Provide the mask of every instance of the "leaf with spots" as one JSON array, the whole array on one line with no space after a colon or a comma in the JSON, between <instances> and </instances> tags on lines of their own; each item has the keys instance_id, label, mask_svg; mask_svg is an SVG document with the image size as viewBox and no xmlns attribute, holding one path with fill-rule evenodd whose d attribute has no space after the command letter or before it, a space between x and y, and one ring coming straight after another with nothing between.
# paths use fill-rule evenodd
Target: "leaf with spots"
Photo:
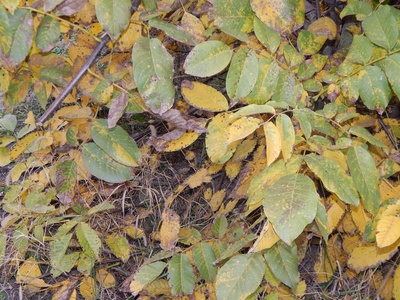
<instances>
[{"instance_id":1,"label":"leaf with spots","mask_svg":"<svg viewBox=\"0 0 400 300\"><path fill-rule=\"evenodd\" d=\"M232 123L227 129L227 144L229 144L235 141L241 140L241 139L245 138L251 134L258 128L260 127L262 123L260 119L252 117L242 117Z\"/></svg>"},{"instance_id":2,"label":"leaf with spots","mask_svg":"<svg viewBox=\"0 0 400 300\"><path fill-rule=\"evenodd\" d=\"M59 38L60 34L60 26L57 20L49 16L45 16L41 21L37 30L37 33L35 38L35 42L38 49L42 52L48 52L52 50Z\"/></svg>"},{"instance_id":3,"label":"leaf with spots","mask_svg":"<svg viewBox=\"0 0 400 300\"><path fill-rule=\"evenodd\" d=\"M96 0L95 3L96 15L99 22L102 27L109 35L114 42L127 27L129 23L130 19L130 15L131 1L127 0Z\"/></svg>"},{"instance_id":4,"label":"leaf with spots","mask_svg":"<svg viewBox=\"0 0 400 300\"><path fill-rule=\"evenodd\" d=\"M362 70L358 73L359 83L359 92L361 98L365 104L369 109L373 109L382 110L386 108L390 100L392 93L386 76L380 68L376 66L367 66Z\"/></svg>"},{"instance_id":5,"label":"leaf with spots","mask_svg":"<svg viewBox=\"0 0 400 300\"><path fill-rule=\"evenodd\" d=\"M316 215L319 198L312 180L307 176L300 174L293 174L281 178L277 181L269 188L265 192L263 201L264 211L269 220L273 225L275 230L278 235L285 243L290 244L299 236L306 226L313 221Z\"/></svg>"},{"instance_id":6,"label":"leaf with spots","mask_svg":"<svg viewBox=\"0 0 400 300\"><path fill-rule=\"evenodd\" d=\"M247 96L252 90L256 83L258 74L258 60L255 51L249 48L243 48L236 53L233 58L227 74L226 83L227 93L232 101L237 101Z\"/></svg>"},{"instance_id":7,"label":"leaf with spots","mask_svg":"<svg viewBox=\"0 0 400 300\"><path fill-rule=\"evenodd\" d=\"M161 244L160 244L162 249L168 251L174 249L175 245L178 240L178 236L180 229L180 217L176 212L172 210L167 208L162 214L163 222L160 229L160 240Z\"/></svg>"},{"instance_id":8,"label":"leaf with spots","mask_svg":"<svg viewBox=\"0 0 400 300\"><path fill-rule=\"evenodd\" d=\"M360 63L365 65L371 59L372 53L372 44L369 40L369 39L363 36L359 35L355 35L346 58L348 60L355 63Z\"/></svg>"},{"instance_id":9,"label":"leaf with spots","mask_svg":"<svg viewBox=\"0 0 400 300\"><path fill-rule=\"evenodd\" d=\"M288 35L303 26L305 13L305 5L304 1L300 0L272 0L268 1L260 0L250 0L251 6L253 10L256 14L258 18L268 26L283 35Z\"/></svg>"},{"instance_id":10,"label":"leaf with spots","mask_svg":"<svg viewBox=\"0 0 400 300\"><path fill-rule=\"evenodd\" d=\"M281 42L279 33L263 23L259 18L255 17L254 18L254 31L256 36L261 43L269 50L273 53L277 50Z\"/></svg>"},{"instance_id":11,"label":"leaf with spots","mask_svg":"<svg viewBox=\"0 0 400 300\"><path fill-rule=\"evenodd\" d=\"M317 53L322 47L327 39L327 37L325 36L319 35L310 31L305 30L301 30L299 34L297 42L300 49L300 52L304 55L312 55Z\"/></svg>"},{"instance_id":12,"label":"leaf with spots","mask_svg":"<svg viewBox=\"0 0 400 300\"><path fill-rule=\"evenodd\" d=\"M281 139L281 148L283 157L286 163L289 160L293 152L295 140L295 133L293 125L291 120L287 115L283 114L279 115L276 121L276 127L280 135Z\"/></svg>"},{"instance_id":13,"label":"leaf with spots","mask_svg":"<svg viewBox=\"0 0 400 300\"><path fill-rule=\"evenodd\" d=\"M265 271L265 263L261 254L262 253L256 253L252 254L240 254L231 258L228 262L224 264L218 272L216 283L216 291L217 299L222 300L236 300L244 299L255 291L261 282Z\"/></svg>"},{"instance_id":14,"label":"leaf with spots","mask_svg":"<svg viewBox=\"0 0 400 300\"><path fill-rule=\"evenodd\" d=\"M172 84L173 74L173 59L159 40L155 38L151 39L143 37L137 40L132 49L132 58L134 79L140 94L148 107L155 113L161 114L171 108L174 101L175 92L173 82Z\"/></svg>"},{"instance_id":15,"label":"leaf with spots","mask_svg":"<svg viewBox=\"0 0 400 300\"><path fill-rule=\"evenodd\" d=\"M183 43L193 46L197 44L197 43L193 37L190 33L184 30L180 29L180 28L161 19L157 18L154 18L149 21L149 26L152 27L165 31L167 35L176 40Z\"/></svg>"},{"instance_id":16,"label":"leaf with spots","mask_svg":"<svg viewBox=\"0 0 400 300\"><path fill-rule=\"evenodd\" d=\"M248 42L248 38L246 34L252 30L253 26L253 21L254 13L251 8L249 1L237 0L215 0L213 8L216 15L215 20L215 26L219 27L224 32L245 42Z\"/></svg>"},{"instance_id":17,"label":"leaf with spots","mask_svg":"<svg viewBox=\"0 0 400 300\"><path fill-rule=\"evenodd\" d=\"M147 285L156 279L162 272L166 266L167 264L163 262L159 261L144 266L140 268L140 270L135 274L134 279L131 283L130 286L130 291L135 295L136 295Z\"/></svg>"},{"instance_id":18,"label":"leaf with spots","mask_svg":"<svg viewBox=\"0 0 400 300\"><path fill-rule=\"evenodd\" d=\"M314 154L310 154L306 156L305 155L304 159L309 167L322 181L324 185L327 190L336 194L343 202L353 205L358 206L360 200L356 189L353 184L352 180L338 164L331 159Z\"/></svg>"},{"instance_id":19,"label":"leaf with spots","mask_svg":"<svg viewBox=\"0 0 400 300\"><path fill-rule=\"evenodd\" d=\"M141 158L141 153L137 146L135 142L122 127L116 126L112 128L108 128L107 120L95 120L92 124L90 131L91 131L92 137L95 143L104 151L116 161L124 165L129 166L136 166L138 165L137 161Z\"/></svg>"}]
</instances>

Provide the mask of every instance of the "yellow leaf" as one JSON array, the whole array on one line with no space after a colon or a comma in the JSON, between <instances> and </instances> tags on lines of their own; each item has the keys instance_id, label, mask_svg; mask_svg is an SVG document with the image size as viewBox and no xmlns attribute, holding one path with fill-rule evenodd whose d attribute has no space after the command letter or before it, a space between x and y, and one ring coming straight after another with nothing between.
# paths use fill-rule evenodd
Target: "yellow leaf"
<instances>
[{"instance_id":1,"label":"yellow leaf","mask_svg":"<svg viewBox=\"0 0 400 300\"><path fill-rule=\"evenodd\" d=\"M212 178L208 173L208 170L205 168L201 168L203 169L198 170L195 174L191 175L185 182L189 187L193 189L194 188L200 186L201 184L211 182Z\"/></svg>"},{"instance_id":2,"label":"yellow leaf","mask_svg":"<svg viewBox=\"0 0 400 300\"><path fill-rule=\"evenodd\" d=\"M398 187L394 187L393 185L389 184L389 181L383 179L379 185L379 189L381 197L381 201L382 203L389 199L394 198L400 198L400 186Z\"/></svg>"},{"instance_id":3,"label":"yellow leaf","mask_svg":"<svg viewBox=\"0 0 400 300\"><path fill-rule=\"evenodd\" d=\"M32 257L30 257L19 267L18 272L16 276L16 282L19 283L25 283L31 286L39 288L48 287L52 286L48 284L42 279L36 278L42 275L38 262Z\"/></svg>"},{"instance_id":4,"label":"yellow leaf","mask_svg":"<svg viewBox=\"0 0 400 300\"><path fill-rule=\"evenodd\" d=\"M186 80L182 82L182 94L185 100L191 105L197 108L209 111L216 112L225 111L229 109L229 105L227 100L225 96L214 88L199 82L191 82Z\"/></svg>"},{"instance_id":5,"label":"yellow leaf","mask_svg":"<svg viewBox=\"0 0 400 300\"><path fill-rule=\"evenodd\" d=\"M97 271L97 280L100 284L102 286L106 288L108 288L116 286L116 281L113 275L104 269L100 269L98 270Z\"/></svg>"},{"instance_id":6,"label":"yellow leaf","mask_svg":"<svg viewBox=\"0 0 400 300\"><path fill-rule=\"evenodd\" d=\"M10 159L13 160L14 160L19 157L19 155L23 153L30 144L38 138L43 135L43 132L35 132L28 134L28 135L16 143L10 153Z\"/></svg>"},{"instance_id":7,"label":"yellow leaf","mask_svg":"<svg viewBox=\"0 0 400 300\"><path fill-rule=\"evenodd\" d=\"M212 190L211 188L207 188L204 192L203 197L205 200L211 200L211 199L213 195Z\"/></svg>"},{"instance_id":8,"label":"yellow leaf","mask_svg":"<svg viewBox=\"0 0 400 300\"><path fill-rule=\"evenodd\" d=\"M305 281L303 280L304 281L300 281L296 287L296 291L295 292L297 297L303 297L306 291L307 285Z\"/></svg>"},{"instance_id":9,"label":"yellow leaf","mask_svg":"<svg viewBox=\"0 0 400 300\"><path fill-rule=\"evenodd\" d=\"M180 218L178 214L172 210L167 208L162 214L163 222L160 229L160 245L163 250L168 251L173 249L178 239L178 235L180 230Z\"/></svg>"},{"instance_id":10,"label":"yellow leaf","mask_svg":"<svg viewBox=\"0 0 400 300\"><path fill-rule=\"evenodd\" d=\"M181 25L180 28L181 28L189 33L193 38L193 39L196 43L200 43L206 40L203 34L203 33L205 29L201 21L193 15L185 11L181 21Z\"/></svg>"},{"instance_id":11,"label":"yellow leaf","mask_svg":"<svg viewBox=\"0 0 400 300\"><path fill-rule=\"evenodd\" d=\"M249 251L250 252L259 252L265 249L270 248L277 242L280 240L279 236L276 234L273 228L270 224L270 222L266 222L259 236L255 242L253 246Z\"/></svg>"},{"instance_id":12,"label":"yellow leaf","mask_svg":"<svg viewBox=\"0 0 400 300\"><path fill-rule=\"evenodd\" d=\"M337 32L337 26L335 22L331 19L328 17L321 17L309 25L308 30L319 35L327 36L329 40L334 40L336 36Z\"/></svg>"},{"instance_id":13,"label":"yellow leaf","mask_svg":"<svg viewBox=\"0 0 400 300\"><path fill-rule=\"evenodd\" d=\"M190 130L186 132L176 140L164 141L163 145L160 146L164 152L171 152L183 149L187 147L196 141L201 134Z\"/></svg>"},{"instance_id":14,"label":"yellow leaf","mask_svg":"<svg viewBox=\"0 0 400 300\"><path fill-rule=\"evenodd\" d=\"M145 287L144 292L145 292L150 295L162 295L166 296L171 295L171 289L166 279L159 279L152 282Z\"/></svg>"},{"instance_id":15,"label":"yellow leaf","mask_svg":"<svg viewBox=\"0 0 400 300\"><path fill-rule=\"evenodd\" d=\"M260 127L260 121L258 118L250 117L242 117L234 122L228 127L227 131L228 137L226 142L227 144L228 145L234 142L242 139L248 136L252 133L258 128Z\"/></svg>"},{"instance_id":16,"label":"yellow leaf","mask_svg":"<svg viewBox=\"0 0 400 300\"><path fill-rule=\"evenodd\" d=\"M136 239L138 239L144 236L144 232L143 229L139 228L134 225L128 225L130 226L126 226L124 229L126 233L127 234L133 238Z\"/></svg>"},{"instance_id":17,"label":"yellow leaf","mask_svg":"<svg viewBox=\"0 0 400 300\"><path fill-rule=\"evenodd\" d=\"M229 160L225 165L226 174L230 180L233 180L239 173L241 169L243 161L235 162L233 158Z\"/></svg>"},{"instance_id":18,"label":"yellow leaf","mask_svg":"<svg viewBox=\"0 0 400 300\"><path fill-rule=\"evenodd\" d=\"M278 128L271 122L266 122L264 125L264 131L266 140L267 152L267 164L268 166L275 161L278 157L281 151L281 137Z\"/></svg>"},{"instance_id":19,"label":"yellow leaf","mask_svg":"<svg viewBox=\"0 0 400 300\"><path fill-rule=\"evenodd\" d=\"M98 289L98 287L95 281L92 277L88 276L83 278L79 287L80 293L85 299L86 300L93 300L97 299Z\"/></svg>"},{"instance_id":20,"label":"yellow leaf","mask_svg":"<svg viewBox=\"0 0 400 300\"><path fill-rule=\"evenodd\" d=\"M11 162L10 155L10 150L6 147L0 147L0 167L6 166L7 165Z\"/></svg>"},{"instance_id":21,"label":"yellow leaf","mask_svg":"<svg viewBox=\"0 0 400 300\"><path fill-rule=\"evenodd\" d=\"M394 243L400 236L400 218L396 216L392 215L390 216L386 216L381 218L378 222L377 228L376 239L377 245L381 248L386 247Z\"/></svg>"},{"instance_id":22,"label":"yellow leaf","mask_svg":"<svg viewBox=\"0 0 400 300\"><path fill-rule=\"evenodd\" d=\"M366 232L365 231L365 228L367 223L370 218L366 213L363 205L360 205L356 207L352 207L351 211L352 217L353 220L358 230L362 233Z\"/></svg>"},{"instance_id":23,"label":"yellow leaf","mask_svg":"<svg viewBox=\"0 0 400 300\"><path fill-rule=\"evenodd\" d=\"M113 234L115 235L110 235L105 238L105 241L115 256L116 256L125 262L129 259L131 251L131 248L129 243L125 237L120 234Z\"/></svg>"},{"instance_id":24,"label":"yellow leaf","mask_svg":"<svg viewBox=\"0 0 400 300\"><path fill-rule=\"evenodd\" d=\"M345 234L342 236L343 242L343 248L348 254L352 253L355 247L361 242L362 238L360 235L357 234L353 235Z\"/></svg>"},{"instance_id":25,"label":"yellow leaf","mask_svg":"<svg viewBox=\"0 0 400 300\"><path fill-rule=\"evenodd\" d=\"M52 300L57 300L61 299L66 300L77 300L75 287L76 287L77 280L73 279L68 279L58 283L62 285L61 286L52 297ZM69 297L67 296L70 295Z\"/></svg>"},{"instance_id":26,"label":"yellow leaf","mask_svg":"<svg viewBox=\"0 0 400 300\"><path fill-rule=\"evenodd\" d=\"M361 243L355 248L351 254L351 256L348 261L348 266L357 271L362 271L368 268L375 267L379 265L385 261L391 258L397 251L399 245L399 241L387 247L383 248L377 248L377 245L373 243Z\"/></svg>"},{"instance_id":27,"label":"yellow leaf","mask_svg":"<svg viewBox=\"0 0 400 300\"><path fill-rule=\"evenodd\" d=\"M17 163L13 168L11 172L11 180L14 182L18 180L23 172L25 172L27 168L26 164L22 163Z\"/></svg>"},{"instance_id":28,"label":"yellow leaf","mask_svg":"<svg viewBox=\"0 0 400 300\"><path fill-rule=\"evenodd\" d=\"M400 267L398 266L395 272L393 280L393 296L395 300L400 300Z\"/></svg>"},{"instance_id":29,"label":"yellow leaf","mask_svg":"<svg viewBox=\"0 0 400 300\"><path fill-rule=\"evenodd\" d=\"M35 118L35 117L32 111L29 111L27 115L27 117L24 122L24 123L29 125L30 124L34 124L36 123Z\"/></svg>"},{"instance_id":30,"label":"yellow leaf","mask_svg":"<svg viewBox=\"0 0 400 300\"><path fill-rule=\"evenodd\" d=\"M328 234L333 233L331 232L335 229L342 217L345 212L345 208L343 204L340 202L334 202L327 212L327 230Z\"/></svg>"},{"instance_id":31,"label":"yellow leaf","mask_svg":"<svg viewBox=\"0 0 400 300\"><path fill-rule=\"evenodd\" d=\"M222 189L222 190L217 191L212 197L209 203L211 207L214 212L218 210L218 209L222 203L226 195L226 189Z\"/></svg>"},{"instance_id":32,"label":"yellow leaf","mask_svg":"<svg viewBox=\"0 0 400 300\"><path fill-rule=\"evenodd\" d=\"M127 52L131 50L136 40L143 36L142 33L142 25L139 21L138 23L140 13L139 12L135 12L132 16L131 18L131 22L127 28L122 32L120 37L116 40L114 50L118 52Z\"/></svg>"}]
</instances>

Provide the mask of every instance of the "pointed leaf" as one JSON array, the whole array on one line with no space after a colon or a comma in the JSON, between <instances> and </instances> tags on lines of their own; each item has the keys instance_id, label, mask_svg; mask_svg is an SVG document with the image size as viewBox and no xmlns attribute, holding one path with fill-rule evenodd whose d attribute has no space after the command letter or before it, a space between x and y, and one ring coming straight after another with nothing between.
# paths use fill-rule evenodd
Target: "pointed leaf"
<instances>
[{"instance_id":1,"label":"pointed leaf","mask_svg":"<svg viewBox=\"0 0 400 300\"><path fill-rule=\"evenodd\" d=\"M75 193L74 191L77 179L77 170L76 172L77 165L75 161L65 161L57 166L56 171L56 182L57 196L62 204L66 205L70 203Z\"/></svg>"},{"instance_id":2,"label":"pointed leaf","mask_svg":"<svg viewBox=\"0 0 400 300\"><path fill-rule=\"evenodd\" d=\"M293 125L291 120L287 115L283 114L278 116L276 123L277 130L279 131L281 138L281 144L282 154L285 161L285 162L289 160L292 154L294 146L295 138L295 134Z\"/></svg>"},{"instance_id":3,"label":"pointed leaf","mask_svg":"<svg viewBox=\"0 0 400 300\"><path fill-rule=\"evenodd\" d=\"M256 36L261 43L272 53L274 53L278 48L281 42L279 33L263 23L258 17L254 17L254 29Z\"/></svg>"},{"instance_id":4,"label":"pointed leaf","mask_svg":"<svg viewBox=\"0 0 400 300\"><path fill-rule=\"evenodd\" d=\"M248 136L254 132L262 124L260 119L251 117L243 117L233 122L227 129L227 144L229 144L235 141L240 140Z\"/></svg>"},{"instance_id":5,"label":"pointed leaf","mask_svg":"<svg viewBox=\"0 0 400 300\"><path fill-rule=\"evenodd\" d=\"M208 243L203 242L196 245L193 249L193 256L196 266L204 280L212 282L214 279L217 272L217 267L212 263L216 260L215 254L212 248Z\"/></svg>"},{"instance_id":6,"label":"pointed leaf","mask_svg":"<svg viewBox=\"0 0 400 300\"><path fill-rule=\"evenodd\" d=\"M294 101L295 89L296 81L295 83L295 78L294 74L286 70L279 72L277 84L272 99L272 101L276 101L278 102L282 101L286 102L289 106L295 107L296 106L296 102Z\"/></svg>"},{"instance_id":7,"label":"pointed leaf","mask_svg":"<svg viewBox=\"0 0 400 300\"><path fill-rule=\"evenodd\" d=\"M107 245L111 250L116 257L120 258L123 262L127 262L130 256L131 251L129 242L128 241L125 237L119 234L115 234L117 235L110 235L104 238Z\"/></svg>"},{"instance_id":8,"label":"pointed leaf","mask_svg":"<svg viewBox=\"0 0 400 300\"><path fill-rule=\"evenodd\" d=\"M341 12L339 17L343 19L345 16L352 15L356 15L357 19L360 20L364 19L364 18L372 13L372 7L370 3L359 1L351 1L353 2L349 2Z\"/></svg>"},{"instance_id":9,"label":"pointed leaf","mask_svg":"<svg viewBox=\"0 0 400 300\"><path fill-rule=\"evenodd\" d=\"M322 47L327 39L327 36L319 35L310 31L306 30L301 30L298 37L298 45L302 54L305 55L309 55L316 54Z\"/></svg>"},{"instance_id":10,"label":"pointed leaf","mask_svg":"<svg viewBox=\"0 0 400 300\"><path fill-rule=\"evenodd\" d=\"M120 36L121 32L125 30L129 23L130 19L130 15L131 1L127 0L96 0L95 3L96 15L99 22L102 27L109 35L114 42L119 36Z\"/></svg>"},{"instance_id":11,"label":"pointed leaf","mask_svg":"<svg viewBox=\"0 0 400 300\"><path fill-rule=\"evenodd\" d=\"M336 194L343 202L357 206L358 206L359 202L359 197L351 179L338 164L331 160L331 159L320 156L314 154L310 154L304 157L304 159L310 168L322 181L326 189Z\"/></svg>"},{"instance_id":12,"label":"pointed leaf","mask_svg":"<svg viewBox=\"0 0 400 300\"><path fill-rule=\"evenodd\" d=\"M400 53L396 53L387 57L384 61L384 69L393 90L398 97L400 97L400 75L398 71L400 67Z\"/></svg>"},{"instance_id":13,"label":"pointed leaf","mask_svg":"<svg viewBox=\"0 0 400 300\"><path fill-rule=\"evenodd\" d=\"M347 161L351 172L351 176L355 186L360 194L366 209L373 214L375 214L380 206L381 202L380 194L378 185L379 183L379 174L377 168L376 168L374 159L370 153L361 146L357 146L349 149L347 156Z\"/></svg>"},{"instance_id":14,"label":"pointed leaf","mask_svg":"<svg viewBox=\"0 0 400 300\"><path fill-rule=\"evenodd\" d=\"M290 244L299 236L306 226L313 221L316 215L319 197L315 189L315 185L311 179L304 175L300 174L293 174L281 178L276 182L265 192L263 204L265 213L269 220L273 225L277 234L285 243Z\"/></svg>"},{"instance_id":15,"label":"pointed leaf","mask_svg":"<svg viewBox=\"0 0 400 300\"><path fill-rule=\"evenodd\" d=\"M230 257L239 251L246 245L250 242L257 238L257 235L253 234L251 234L244 237L244 238L236 242L232 245L227 248L218 258L216 262L219 262L225 259Z\"/></svg>"},{"instance_id":16,"label":"pointed leaf","mask_svg":"<svg viewBox=\"0 0 400 300\"><path fill-rule=\"evenodd\" d=\"M180 229L180 217L176 212L171 209L166 209L162 214L163 222L160 229L160 240L162 249L168 251L174 249L175 245L178 240L178 236Z\"/></svg>"},{"instance_id":17,"label":"pointed leaf","mask_svg":"<svg viewBox=\"0 0 400 300\"><path fill-rule=\"evenodd\" d=\"M154 27L162 30L166 32L168 36L180 42L193 46L197 44L196 42L190 34L190 33L179 28L178 27L163 20L158 18L154 18L149 21L149 27Z\"/></svg>"},{"instance_id":18,"label":"pointed leaf","mask_svg":"<svg viewBox=\"0 0 400 300\"><path fill-rule=\"evenodd\" d=\"M202 77L206 77L214 75L222 71L229 63L231 59L232 55L232 50L226 45L220 41L206 41L194 47L186 58L184 65L185 71L188 74L195 76Z\"/></svg>"},{"instance_id":19,"label":"pointed leaf","mask_svg":"<svg viewBox=\"0 0 400 300\"><path fill-rule=\"evenodd\" d=\"M146 104L153 112L161 114L171 107L174 101L174 97L175 93L172 81L173 77L173 59L159 40L155 38L151 39L143 37L136 41L132 49L132 58L134 79L141 96L146 103Z\"/></svg>"},{"instance_id":20,"label":"pointed leaf","mask_svg":"<svg viewBox=\"0 0 400 300\"><path fill-rule=\"evenodd\" d=\"M102 244L95 230L92 229L88 224L84 223L79 223L77 227L76 228L76 234L78 238L80 244L84 250L89 256L94 257L98 259L100 258L100 251Z\"/></svg>"},{"instance_id":21,"label":"pointed leaf","mask_svg":"<svg viewBox=\"0 0 400 300\"><path fill-rule=\"evenodd\" d=\"M226 232L228 224L227 221L226 217L223 215L221 215L221 216L215 219L214 222L212 230L215 237L222 239L224 236Z\"/></svg>"},{"instance_id":22,"label":"pointed leaf","mask_svg":"<svg viewBox=\"0 0 400 300\"><path fill-rule=\"evenodd\" d=\"M361 137L373 145L380 147L388 147L372 135L368 130L363 127L357 126L355 126L349 129L349 133L356 136Z\"/></svg>"},{"instance_id":23,"label":"pointed leaf","mask_svg":"<svg viewBox=\"0 0 400 300\"><path fill-rule=\"evenodd\" d=\"M227 74L226 83L227 93L233 102L242 99L248 95L256 84L258 73L258 63L257 56L254 50L247 48L243 48L236 53L233 58Z\"/></svg>"},{"instance_id":24,"label":"pointed leaf","mask_svg":"<svg viewBox=\"0 0 400 300\"><path fill-rule=\"evenodd\" d=\"M193 292L195 280L194 282L194 274L192 266L190 260L186 254L178 254L171 259L168 266L168 277L169 283L172 287L171 291L173 295L190 294Z\"/></svg>"},{"instance_id":25,"label":"pointed leaf","mask_svg":"<svg viewBox=\"0 0 400 300\"><path fill-rule=\"evenodd\" d=\"M147 285L156 279L162 272L166 266L167 264L163 262L159 261L142 267L140 269L136 274L133 281L131 282L130 287L130 291L135 295L136 295Z\"/></svg>"},{"instance_id":26,"label":"pointed leaf","mask_svg":"<svg viewBox=\"0 0 400 300\"><path fill-rule=\"evenodd\" d=\"M377 246L380 248L388 247L394 243L399 239L400 235L400 219L398 216L394 215L388 215L390 216L385 216L381 218L378 222L377 228L376 231L376 238Z\"/></svg>"},{"instance_id":27,"label":"pointed leaf","mask_svg":"<svg viewBox=\"0 0 400 300\"><path fill-rule=\"evenodd\" d=\"M362 23L362 26L366 35L371 41L377 45L382 47L389 51L396 45L399 33L397 23L395 18L392 12L392 8L388 5L382 5L373 13L365 18Z\"/></svg>"},{"instance_id":28,"label":"pointed leaf","mask_svg":"<svg viewBox=\"0 0 400 300\"><path fill-rule=\"evenodd\" d=\"M89 172L93 175L103 180L114 183L118 183L126 181L133 177L131 173L131 168L121 164L115 161L109 156L99 147L94 143L88 143L83 146L83 159L84 165Z\"/></svg>"},{"instance_id":29,"label":"pointed leaf","mask_svg":"<svg viewBox=\"0 0 400 300\"><path fill-rule=\"evenodd\" d=\"M218 273L216 281L216 294L218 300L236 300L244 299L255 291L261 282L265 271L265 263L260 253L255 253L253 254L242 254L235 256L222 266Z\"/></svg>"},{"instance_id":30,"label":"pointed leaf","mask_svg":"<svg viewBox=\"0 0 400 300\"><path fill-rule=\"evenodd\" d=\"M92 125L90 130L94 141L99 147L115 160L120 163L127 166L136 166L138 165L137 161L141 158L141 153L137 146L135 142L122 127L116 126L112 128L108 128L107 120L95 120Z\"/></svg>"},{"instance_id":31,"label":"pointed leaf","mask_svg":"<svg viewBox=\"0 0 400 300\"><path fill-rule=\"evenodd\" d=\"M274 162L278 157L280 155L282 143L281 140L281 136L277 127L271 122L266 122L264 125L264 132L266 140L267 152L267 166L268 166Z\"/></svg>"},{"instance_id":32,"label":"pointed leaf","mask_svg":"<svg viewBox=\"0 0 400 300\"><path fill-rule=\"evenodd\" d=\"M276 277L281 281L288 286L293 289L297 286L299 274L298 273L298 261L296 253L298 248L295 246L291 247L286 245L283 245L278 243L266 252L265 257L266 261Z\"/></svg>"},{"instance_id":33,"label":"pointed leaf","mask_svg":"<svg viewBox=\"0 0 400 300\"><path fill-rule=\"evenodd\" d=\"M370 59L371 59L372 53L372 43L366 37L359 35L355 35L354 37L348 53L346 57L346 59L354 63L367 64Z\"/></svg>"}]
</instances>

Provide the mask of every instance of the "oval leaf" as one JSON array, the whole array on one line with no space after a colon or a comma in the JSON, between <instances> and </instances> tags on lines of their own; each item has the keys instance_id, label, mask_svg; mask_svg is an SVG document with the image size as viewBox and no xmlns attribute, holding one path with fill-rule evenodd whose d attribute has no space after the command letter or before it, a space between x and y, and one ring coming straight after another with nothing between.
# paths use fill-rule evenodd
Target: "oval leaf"
<instances>
[{"instance_id":1,"label":"oval leaf","mask_svg":"<svg viewBox=\"0 0 400 300\"><path fill-rule=\"evenodd\" d=\"M133 73L135 82L142 97L148 107L155 113L162 114L171 107L174 101L175 90L172 82L173 76L173 59L159 40L155 38L153 39L143 37L138 39L133 47L132 52Z\"/></svg>"},{"instance_id":2,"label":"oval leaf","mask_svg":"<svg viewBox=\"0 0 400 300\"><path fill-rule=\"evenodd\" d=\"M99 147L94 143L88 143L83 146L83 159L84 165L91 174L105 181L115 183L120 183L132 179L131 168L121 164L115 161L109 156Z\"/></svg>"},{"instance_id":3,"label":"oval leaf","mask_svg":"<svg viewBox=\"0 0 400 300\"><path fill-rule=\"evenodd\" d=\"M55 19L49 16L45 16L41 21L37 30L35 41L37 48L42 52L49 52L54 46L58 40L60 35L60 27L59 22Z\"/></svg>"},{"instance_id":4,"label":"oval leaf","mask_svg":"<svg viewBox=\"0 0 400 300\"><path fill-rule=\"evenodd\" d=\"M186 58L184 65L185 71L186 73L194 76L205 77L214 75L222 71L229 63L231 59L232 55L232 50L225 44L220 41L206 41L194 47Z\"/></svg>"},{"instance_id":5,"label":"oval leaf","mask_svg":"<svg viewBox=\"0 0 400 300\"><path fill-rule=\"evenodd\" d=\"M284 177L275 182L265 193L263 203L264 207L264 211L269 220L273 225L276 232L285 243L289 244L302 233L306 225L312 222L316 215L319 197L315 189L315 185L311 179L304 175L300 174L293 174Z\"/></svg>"},{"instance_id":6,"label":"oval leaf","mask_svg":"<svg viewBox=\"0 0 400 300\"><path fill-rule=\"evenodd\" d=\"M193 292L195 280L194 282L194 274L192 266L190 260L186 254L178 254L171 259L169 263L168 270L168 276L169 282L172 287L171 291L173 295L189 294Z\"/></svg>"},{"instance_id":7,"label":"oval leaf","mask_svg":"<svg viewBox=\"0 0 400 300\"><path fill-rule=\"evenodd\" d=\"M216 259L215 254L212 248L208 243L203 242L196 245L193 249L193 256L196 266L204 280L212 282L214 279L217 271L217 267L213 263Z\"/></svg>"},{"instance_id":8,"label":"oval leaf","mask_svg":"<svg viewBox=\"0 0 400 300\"><path fill-rule=\"evenodd\" d=\"M136 274L133 281L131 282L130 287L130 291L135 295L136 295L147 285L156 279L162 272L166 266L167 264L163 262L159 261L148 265L143 266Z\"/></svg>"}]
</instances>

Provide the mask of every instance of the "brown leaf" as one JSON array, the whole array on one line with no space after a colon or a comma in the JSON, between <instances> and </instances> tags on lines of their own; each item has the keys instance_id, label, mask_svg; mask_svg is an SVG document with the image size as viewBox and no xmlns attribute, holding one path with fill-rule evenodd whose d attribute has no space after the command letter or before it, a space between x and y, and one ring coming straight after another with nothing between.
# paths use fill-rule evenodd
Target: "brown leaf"
<instances>
[{"instance_id":1,"label":"brown leaf","mask_svg":"<svg viewBox=\"0 0 400 300\"><path fill-rule=\"evenodd\" d=\"M128 103L128 96L125 92L121 92L118 96L119 97L115 98L111 104L109 111L108 118L108 127L111 128L115 127L118 121L122 116Z\"/></svg>"},{"instance_id":2,"label":"brown leaf","mask_svg":"<svg viewBox=\"0 0 400 300\"><path fill-rule=\"evenodd\" d=\"M185 130L181 129L176 129L163 135L159 137L153 136L151 136L147 143L153 146L157 151L162 152L169 144L168 142L172 140L176 140L180 138L185 132Z\"/></svg>"},{"instance_id":3,"label":"brown leaf","mask_svg":"<svg viewBox=\"0 0 400 300\"><path fill-rule=\"evenodd\" d=\"M174 109L169 109L169 110L159 116L162 118L162 119L170 123L174 126L180 129L191 130L196 132L201 133L207 132L207 129L201 124L207 121L203 118L197 118L187 115L184 114L178 110Z\"/></svg>"},{"instance_id":4,"label":"brown leaf","mask_svg":"<svg viewBox=\"0 0 400 300\"><path fill-rule=\"evenodd\" d=\"M180 218L178 214L172 210L167 208L162 214L163 222L161 226L160 233L160 240L161 244L160 245L163 250L169 251L175 248L176 243L178 239L178 235L180 230Z\"/></svg>"},{"instance_id":5,"label":"brown leaf","mask_svg":"<svg viewBox=\"0 0 400 300\"><path fill-rule=\"evenodd\" d=\"M87 1L88 0L66 0L56 6L55 11L57 15L64 15L69 16L81 10L85 5Z\"/></svg>"}]
</instances>

